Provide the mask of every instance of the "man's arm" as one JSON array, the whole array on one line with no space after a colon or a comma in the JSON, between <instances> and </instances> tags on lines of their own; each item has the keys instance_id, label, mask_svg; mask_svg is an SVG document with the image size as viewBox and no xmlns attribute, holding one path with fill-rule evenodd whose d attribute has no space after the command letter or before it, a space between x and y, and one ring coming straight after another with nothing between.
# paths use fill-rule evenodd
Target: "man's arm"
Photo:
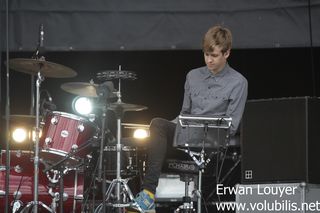
<instances>
[{"instance_id":1,"label":"man's arm","mask_svg":"<svg viewBox=\"0 0 320 213\"><path fill-rule=\"evenodd\" d=\"M248 92L248 83L247 81L244 77L243 80L238 82L240 83L234 88L231 94L230 101L226 114L226 115L231 117L232 119L232 123L231 127L230 132L231 135L235 135L239 126L244 110Z\"/></svg>"},{"instance_id":2,"label":"man's arm","mask_svg":"<svg viewBox=\"0 0 320 213\"><path fill-rule=\"evenodd\" d=\"M191 108L190 87L188 77L187 75L184 87L184 95L182 108L180 114L190 114L191 112Z\"/></svg>"}]
</instances>

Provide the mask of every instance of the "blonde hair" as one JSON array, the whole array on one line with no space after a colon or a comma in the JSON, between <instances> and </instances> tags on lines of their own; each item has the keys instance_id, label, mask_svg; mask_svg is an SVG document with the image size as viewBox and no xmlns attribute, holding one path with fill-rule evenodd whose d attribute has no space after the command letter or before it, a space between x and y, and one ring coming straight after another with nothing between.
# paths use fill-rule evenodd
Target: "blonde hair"
<instances>
[{"instance_id":1,"label":"blonde hair","mask_svg":"<svg viewBox=\"0 0 320 213\"><path fill-rule=\"evenodd\" d=\"M210 28L204 36L202 46L203 52L211 52L213 51L215 46L218 46L222 48L222 53L224 53L231 49L232 45L232 34L230 30L221 26L217 25Z\"/></svg>"}]
</instances>

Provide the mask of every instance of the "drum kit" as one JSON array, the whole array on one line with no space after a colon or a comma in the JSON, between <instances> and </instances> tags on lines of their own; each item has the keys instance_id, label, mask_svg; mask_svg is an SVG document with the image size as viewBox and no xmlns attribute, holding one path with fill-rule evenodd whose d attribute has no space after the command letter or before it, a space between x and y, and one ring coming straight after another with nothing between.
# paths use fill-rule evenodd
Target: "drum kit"
<instances>
[{"instance_id":1,"label":"drum kit","mask_svg":"<svg viewBox=\"0 0 320 213\"><path fill-rule=\"evenodd\" d=\"M122 179L125 163L126 170L136 170L137 156L130 156L137 148L122 145L121 131L122 119L126 111L145 111L147 107L140 105L125 103L121 101L121 80L134 80L138 77L134 72L122 70L111 70L98 73L96 78L103 83L97 84L90 82L69 82L61 85L62 90L75 95L96 98L100 101L101 115L96 115L97 118L101 118L101 122L96 122L89 118L59 111L47 110L43 115L40 110L40 87L45 78L70 78L78 75L75 71L65 66L47 61L42 57L38 59L30 59L18 58L9 60L7 65L13 70L29 74L37 78L35 82L35 104L36 115L11 115L9 120L31 120L35 125L35 137L32 151L10 150L8 154L5 150L1 152L1 165L6 165L7 154L9 156L9 167L1 166L0 177L0 208L4 209L4 195L9 199L10 211L15 212L69 212L105 212L109 210L113 212L124 212L125 207L133 207L140 209L133 199L133 195L127 183L131 178ZM92 151L98 153L98 159L93 167L97 168L97 174L92 174L94 180L102 184L102 202L98 205L91 205L91 209L83 205L85 190L85 173L92 158ZM110 145L108 135L108 129L106 125L106 114L108 110L115 113L117 121L116 144ZM106 169L106 161L112 161L112 164L116 164L116 169L112 171L115 178L111 181L105 180L108 173ZM118 84L118 90L114 89L113 84L114 79ZM117 102L109 103L110 98L117 98ZM6 171L9 175L9 183L5 181ZM128 162L123 162L123 153L128 158ZM135 175L137 173L128 171L126 176ZM7 183L10 187L4 187ZM4 189L10 188L8 192Z\"/></svg>"}]
</instances>

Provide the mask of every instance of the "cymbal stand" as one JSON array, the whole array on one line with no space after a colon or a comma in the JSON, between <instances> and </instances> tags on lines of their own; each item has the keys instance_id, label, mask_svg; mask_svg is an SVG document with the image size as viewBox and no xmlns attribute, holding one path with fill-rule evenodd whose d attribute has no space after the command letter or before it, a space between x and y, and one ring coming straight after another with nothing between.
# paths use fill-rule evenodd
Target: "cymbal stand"
<instances>
[{"instance_id":1,"label":"cymbal stand","mask_svg":"<svg viewBox=\"0 0 320 213\"><path fill-rule=\"evenodd\" d=\"M106 187L106 183L105 174L103 166L104 155L103 157L104 150L105 132L105 128L107 109L107 100L106 102L107 96L107 89L106 89L103 91L101 90L98 95L98 96L102 98L103 104L102 109L101 128L101 133L100 150L99 157L98 176L98 181L103 181L102 184L103 189L107 188ZM106 212L106 206L105 193L103 190L102 198L103 204L102 206L103 212ZM103 178L102 176L103 174Z\"/></svg>"},{"instance_id":2,"label":"cymbal stand","mask_svg":"<svg viewBox=\"0 0 320 213\"><path fill-rule=\"evenodd\" d=\"M122 149L121 140L121 118L123 117L124 111L121 107L118 107L115 111L115 112L117 119L117 144L116 146L117 158L116 179L112 180L112 181L109 186L106 193L106 200L107 202L110 198L112 192L115 188L117 203L114 204L110 203L106 204L108 205L117 208L119 208L119 213L121 212L121 208L128 207L133 207L137 209L141 212L144 212L134 200L134 197L127 183L129 179L122 179L121 176L121 153ZM117 96L118 98L117 102L121 104L121 79L119 78ZM122 199L123 203L121 201L121 189L123 190L122 193L123 197L129 199L129 203ZM118 70L121 71L121 65ZM125 196L127 195L128 197Z\"/></svg>"},{"instance_id":3,"label":"cymbal stand","mask_svg":"<svg viewBox=\"0 0 320 213\"><path fill-rule=\"evenodd\" d=\"M34 213L38 213L38 205L40 205L47 209L50 213L51 212L53 211L46 205L40 201L38 201L38 195L39 175L39 141L40 125L40 121L39 117L40 117L39 113L40 109L40 86L43 81L44 81L44 77L41 74L42 65L40 65L39 70L37 74L36 87L36 118L35 139L35 146L34 148L35 152L34 159L34 200L29 202L25 208L23 208L21 212L23 212L28 209L32 206L33 207L33 211Z\"/></svg>"}]
</instances>

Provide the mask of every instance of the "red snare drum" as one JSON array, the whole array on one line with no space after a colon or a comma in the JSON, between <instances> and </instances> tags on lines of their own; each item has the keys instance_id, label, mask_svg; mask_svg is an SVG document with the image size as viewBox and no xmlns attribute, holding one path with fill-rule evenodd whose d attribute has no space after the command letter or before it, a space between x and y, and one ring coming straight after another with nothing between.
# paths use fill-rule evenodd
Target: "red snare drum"
<instances>
[{"instance_id":1,"label":"red snare drum","mask_svg":"<svg viewBox=\"0 0 320 213\"><path fill-rule=\"evenodd\" d=\"M33 170L34 172L33 152L25 151L10 151L10 163L9 190L9 198L10 210L14 201L16 201L23 205L21 209L34 199L34 177ZM68 213L71 212L81 212L81 205L83 197L84 177L83 172L75 171L69 171L64 177L64 192L68 198L64 202L64 212ZM39 162L38 200L50 208L52 203L52 197L49 193L49 181L46 174L43 173L44 165ZM2 150L2 167L0 173L0 208L5 209L5 174L6 152ZM59 183L56 183L57 187L53 188L53 192L59 193ZM49 212L40 205L39 204L39 212Z\"/></svg>"},{"instance_id":2,"label":"red snare drum","mask_svg":"<svg viewBox=\"0 0 320 213\"><path fill-rule=\"evenodd\" d=\"M53 111L55 112L50 113L46 118L45 124L42 130L42 135L40 141L41 152L40 155L44 160L50 163L55 163L63 159L70 153L75 152L73 156L64 163L68 164L73 164L79 159L83 158L90 153L90 144L89 140L93 137L96 132L96 128L95 124L87 119L86 118L63 112Z\"/></svg>"}]
</instances>

